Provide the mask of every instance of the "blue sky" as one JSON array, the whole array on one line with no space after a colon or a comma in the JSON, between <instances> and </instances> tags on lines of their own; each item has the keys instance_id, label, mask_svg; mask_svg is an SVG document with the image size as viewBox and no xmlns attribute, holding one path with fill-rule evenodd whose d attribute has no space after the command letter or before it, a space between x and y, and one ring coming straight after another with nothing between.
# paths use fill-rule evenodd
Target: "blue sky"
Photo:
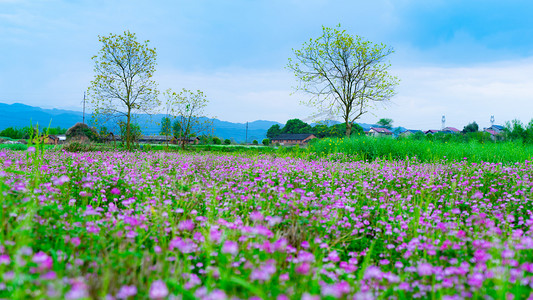
<instances>
[{"instance_id":1,"label":"blue sky","mask_svg":"<svg viewBox=\"0 0 533 300\"><path fill-rule=\"evenodd\" d=\"M306 40L320 36L322 25L333 26L340 23L349 33L392 46L397 52L391 56L391 72L401 79L397 95L387 107L378 107L360 121L371 123L382 117L392 118L397 125L420 129L439 128L441 116L445 114L449 125L460 128L473 120L486 127L492 113L500 123L516 118L528 123L533 114L533 1L453 1L406 0L386 1L265 0L207 1L64 0L0 0L0 102L9 103L17 102L44 107L79 109L82 96L94 74L91 57L99 50L98 36L130 30L157 48L158 62L156 77L161 89L202 89L210 99L209 113L223 120L242 122L260 119L283 122L294 117L305 119L314 111L300 104L308 95L292 93L291 87L296 85L292 75L284 68L294 48L299 48Z\"/></svg>"}]
</instances>

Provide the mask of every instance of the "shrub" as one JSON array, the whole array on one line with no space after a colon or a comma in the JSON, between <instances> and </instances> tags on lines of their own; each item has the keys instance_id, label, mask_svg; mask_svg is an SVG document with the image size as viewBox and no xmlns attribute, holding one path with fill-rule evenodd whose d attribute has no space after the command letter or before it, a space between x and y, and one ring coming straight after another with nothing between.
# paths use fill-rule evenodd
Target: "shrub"
<instances>
[{"instance_id":1,"label":"shrub","mask_svg":"<svg viewBox=\"0 0 533 300\"><path fill-rule=\"evenodd\" d=\"M258 145L258 141L257 140L253 140L252 144L253 142L253 145Z\"/></svg>"},{"instance_id":2,"label":"shrub","mask_svg":"<svg viewBox=\"0 0 533 300\"><path fill-rule=\"evenodd\" d=\"M93 151L94 149L93 145L92 144L88 144L75 141L73 141L69 143L64 145L63 148L65 151L70 152L82 152Z\"/></svg>"},{"instance_id":3,"label":"shrub","mask_svg":"<svg viewBox=\"0 0 533 300\"><path fill-rule=\"evenodd\" d=\"M213 144L217 145L221 145L222 142L221 141L218 137L213 137L212 142L213 140Z\"/></svg>"},{"instance_id":4,"label":"shrub","mask_svg":"<svg viewBox=\"0 0 533 300\"><path fill-rule=\"evenodd\" d=\"M229 139L225 139L224 142L225 145L230 145L231 144L231 140Z\"/></svg>"},{"instance_id":5,"label":"shrub","mask_svg":"<svg viewBox=\"0 0 533 300\"><path fill-rule=\"evenodd\" d=\"M265 139L263 139L262 142L263 145L268 146L270 144L270 140L267 138Z\"/></svg>"}]
</instances>

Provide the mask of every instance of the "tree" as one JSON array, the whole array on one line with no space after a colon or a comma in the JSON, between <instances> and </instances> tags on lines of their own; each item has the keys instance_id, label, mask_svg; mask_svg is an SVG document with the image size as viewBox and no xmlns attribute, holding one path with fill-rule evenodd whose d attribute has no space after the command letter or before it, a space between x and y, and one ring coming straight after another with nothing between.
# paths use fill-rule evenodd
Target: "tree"
<instances>
[{"instance_id":1,"label":"tree","mask_svg":"<svg viewBox=\"0 0 533 300\"><path fill-rule=\"evenodd\" d=\"M290 119L292 120L288 120L284 127L282 128L280 133L283 134L293 134L308 133L312 133L313 129L310 125L304 122L299 119Z\"/></svg>"},{"instance_id":2,"label":"tree","mask_svg":"<svg viewBox=\"0 0 533 300\"><path fill-rule=\"evenodd\" d=\"M272 139L277 136L281 133L281 129L279 124L274 124L276 125L272 125L267 131L267 134L266 134L269 139Z\"/></svg>"},{"instance_id":3,"label":"tree","mask_svg":"<svg viewBox=\"0 0 533 300\"><path fill-rule=\"evenodd\" d=\"M229 139L225 139L224 142L225 145L230 145L231 144L231 140Z\"/></svg>"},{"instance_id":4,"label":"tree","mask_svg":"<svg viewBox=\"0 0 533 300\"><path fill-rule=\"evenodd\" d=\"M163 117L161 121L161 127L160 134L166 136L168 141L168 137L172 134L172 128L171 119L168 117Z\"/></svg>"},{"instance_id":5,"label":"tree","mask_svg":"<svg viewBox=\"0 0 533 300\"><path fill-rule=\"evenodd\" d=\"M340 25L336 28L323 27L323 34L318 38L305 43L302 49L294 50L295 60L289 59L288 68L293 71L300 83L296 90L305 91L313 96L305 103L311 106L315 106L320 112L327 112L333 115L340 115L347 125L345 134L350 137L353 122L367 112L373 104L389 100L395 93L394 88L399 83L396 77L389 75L388 70L391 65L384 61L389 55L393 53L393 49L383 44L375 44L358 36L350 36L345 30L341 30Z\"/></svg>"},{"instance_id":6,"label":"tree","mask_svg":"<svg viewBox=\"0 0 533 300\"><path fill-rule=\"evenodd\" d=\"M467 124L469 125L464 126L462 133L476 132L480 129L479 128L478 124L474 121L474 122Z\"/></svg>"},{"instance_id":7,"label":"tree","mask_svg":"<svg viewBox=\"0 0 533 300\"><path fill-rule=\"evenodd\" d=\"M266 138L262 140L262 144L265 146L268 146L270 144L270 140L267 138Z\"/></svg>"},{"instance_id":8,"label":"tree","mask_svg":"<svg viewBox=\"0 0 533 300\"><path fill-rule=\"evenodd\" d=\"M377 123L380 127L388 129L391 129L392 127L393 120L389 118L381 118Z\"/></svg>"},{"instance_id":9,"label":"tree","mask_svg":"<svg viewBox=\"0 0 533 300\"><path fill-rule=\"evenodd\" d=\"M170 108L170 114L175 120L173 126L173 133L184 149L189 138L205 133L211 129L212 123L211 119L205 116L205 109L209 101L207 99L203 92L199 90L195 92L185 89L184 89L178 94L169 89L165 93L166 103Z\"/></svg>"},{"instance_id":10,"label":"tree","mask_svg":"<svg viewBox=\"0 0 533 300\"><path fill-rule=\"evenodd\" d=\"M98 54L92 57L95 63L95 76L88 90L89 100L93 107L96 120L100 117L107 119L116 118L125 119L124 125L126 146L129 150L133 139L132 132L132 116L136 113L143 113L150 114L158 108L159 104L157 93L156 84L152 79L156 64L156 50L148 46L149 40L142 43L138 42L135 34L125 31L123 35L110 34L109 36L99 36L102 47Z\"/></svg>"}]
</instances>

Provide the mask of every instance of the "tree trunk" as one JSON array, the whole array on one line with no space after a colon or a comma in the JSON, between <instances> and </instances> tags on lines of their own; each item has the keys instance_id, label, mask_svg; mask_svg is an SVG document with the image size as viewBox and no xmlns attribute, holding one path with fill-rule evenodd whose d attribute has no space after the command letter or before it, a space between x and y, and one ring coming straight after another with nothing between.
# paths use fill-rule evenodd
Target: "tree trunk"
<instances>
[{"instance_id":1,"label":"tree trunk","mask_svg":"<svg viewBox=\"0 0 533 300\"><path fill-rule=\"evenodd\" d=\"M126 127L126 146L127 150L132 150L130 149L131 139L131 131L130 127L131 119L131 110L132 109L128 108L127 120Z\"/></svg>"},{"instance_id":2,"label":"tree trunk","mask_svg":"<svg viewBox=\"0 0 533 300\"><path fill-rule=\"evenodd\" d=\"M346 121L346 137L350 137L351 133L352 125L347 119Z\"/></svg>"}]
</instances>

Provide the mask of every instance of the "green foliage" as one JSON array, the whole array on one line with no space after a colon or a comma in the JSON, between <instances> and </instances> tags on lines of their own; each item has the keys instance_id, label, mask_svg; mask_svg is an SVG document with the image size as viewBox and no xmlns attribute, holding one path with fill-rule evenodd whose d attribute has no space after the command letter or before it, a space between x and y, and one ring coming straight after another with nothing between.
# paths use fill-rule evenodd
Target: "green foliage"
<instances>
[{"instance_id":1,"label":"green foliage","mask_svg":"<svg viewBox=\"0 0 533 300\"><path fill-rule=\"evenodd\" d=\"M140 125L135 123L130 123L130 130L129 141L133 143L133 142L137 142L141 135L142 135L142 131ZM127 137L127 123L119 120L120 136L123 142L128 140ZM129 146L126 147L129 148Z\"/></svg>"},{"instance_id":2,"label":"green foliage","mask_svg":"<svg viewBox=\"0 0 533 300\"><path fill-rule=\"evenodd\" d=\"M312 133L313 129L310 125L304 122L299 119L290 119L292 120L288 120L284 127L282 128L280 133L283 134L295 134Z\"/></svg>"},{"instance_id":3,"label":"green foliage","mask_svg":"<svg viewBox=\"0 0 533 300\"><path fill-rule=\"evenodd\" d=\"M174 136L179 139L184 139L208 133L212 130L212 120L206 117L205 109L209 101L201 90L194 91L196 92L184 89L179 93L174 92L169 88L164 94L166 99L165 102L167 109L167 113L175 119L171 129ZM185 143L182 143L182 148L185 148Z\"/></svg>"},{"instance_id":4,"label":"green foliage","mask_svg":"<svg viewBox=\"0 0 533 300\"><path fill-rule=\"evenodd\" d=\"M509 163L533 159L533 146L523 144L519 142L506 142L496 143L491 141L489 133L478 132L464 135L458 134L436 134L431 137L428 134L427 139L422 139L416 134L410 137L397 139L387 137L377 138L362 136L342 139L330 138L319 140L310 144L310 151L320 156L327 156L333 154L342 154L352 158L364 160L387 159L392 160L412 158L425 162L435 162L444 160L453 161L460 161L464 159L474 162L500 162ZM446 137L451 137L449 141L442 140ZM428 139L434 137L433 141Z\"/></svg>"},{"instance_id":5,"label":"green foliage","mask_svg":"<svg viewBox=\"0 0 533 300\"><path fill-rule=\"evenodd\" d=\"M390 75L388 71L390 64L384 60L393 53L393 49L383 44L375 44L358 36L352 36L339 27L334 28L322 27L322 35L303 44L302 48L294 51L295 60L289 59L288 68L292 70L301 83L296 89L309 93L312 97L305 103L318 109L318 115L335 115L341 117L347 125L345 134L349 136L352 123L368 111L375 103L389 100L395 94L394 90L399 81L396 77Z\"/></svg>"},{"instance_id":6,"label":"green foliage","mask_svg":"<svg viewBox=\"0 0 533 300\"><path fill-rule=\"evenodd\" d=\"M381 118L376 124L383 128L390 129L392 128L393 120L389 118Z\"/></svg>"},{"instance_id":7,"label":"green foliage","mask_svg":"<svg viewBox=\"0 0 533 300\"><path fill-rule=\"evenodd\" d=\"M272 125L267 131L267 132L266 136L270 139L272 139L277 136L281 133L281 129L279 124L274 124L276 125Z\"/></svg>"},{"instance_id":8,"label":"green foliage","mask_svg":"<svg viewBox=\"0 0 533 300\"><path fill-rule=\"evenodd\" d=\"M212 140L213 144L217 145L221 145L222 144L221 139L217 137L213 137Z\"/></svg>"},{"instance_id":9,"label":"green foliage","mask_svg":"<svg viewBox=\"0 0 533 300\"><path fill-rule=\"evenodd\" d=\"M253 140L252 144L254 145L258 145L258 141L257 140Z\"/></svg>"},{"instance_id":10,"label":"green foliage","mask_svg":"<svg viewBox=\"0 0 533 300\"><path fill-rule=\"evenodd\" d=\"M267 138L262 140L262 144L265 146L268 146L270 144L270 140Z\"/></svg>"},{"instance_id":11,"label":"green foliage","mask_svg":"<svg viewBox=\"0 0 533 300\"><path fill-rule=\"evenodd\" d=\"M231 140L229 139L225 139L224 142L225 145L230 145L231 144Z\"/></svg>"},{"instance_id":12,"label":"green foliage","mask_svg":"<svg viewBox=\"0 0 533 300\"><path fill-rule=\"evenodd\" d=\"M29 138L32 128L28 126L26 127L19 128L15 127L10 127L6 128L1 131L0 132L0 136L4 137L8 137L12 139L25 139ZM57 130L57 127L56 129L53 130Z\"/></svg>"},{"instance_id":13,"label":"green foliage","mask_svg":"<svg viewBox=\"0 0 533 300\"><path fill-rule=\"evenodd\" d=\"M475 122L470 123L463 128L462 132L465 133L477 132L479 129L479 128L478 124L474 121Z\"/></svg>"},{"instance_id":14,"label":"green foliage","mask_svg":"<svg viewBox=\"0 0 533 300\"><path fill-rule=\"evenodd\" d=\"M65 151L70 152L81 152L94 151L94 146L90 144L82 143L74 141L75 142L70 142L64 145L63 148Z\"/></svg>"},{"instance_id":15,"label":"green foliage","mask_svg":"<svg viewBox=\"0 0 533 300\"><path fill-rule=\"evenodd\" d=\"M169 117L163 117L161 121L161 126L160 135L169 136L171 135L172 128L171 121Z\"/></svg>"},{"instance_id":16,"label":"green foliage","mask_svg":"<svg viewBox=\"0 0 533 300\"><path fill-rule=\"evenodd\" d=\"M99 36L99 40L102 46L98 54L92 57L95 63L95 76L88 89L88 97L93 110L93 115L96 123L101 118L108 120L118 117L124 117L125 121L123 135L126 146L129 150L135 134L131 127L132 117L134 113L151 113L156 111L160 104L157 95L156 83L152 80L156 64L156 54L155 49L148 46L148 40L143 43L138 42L135 34L126 30L122 35L111 34L107 36Z\"/></svg>"}]
</instances>

